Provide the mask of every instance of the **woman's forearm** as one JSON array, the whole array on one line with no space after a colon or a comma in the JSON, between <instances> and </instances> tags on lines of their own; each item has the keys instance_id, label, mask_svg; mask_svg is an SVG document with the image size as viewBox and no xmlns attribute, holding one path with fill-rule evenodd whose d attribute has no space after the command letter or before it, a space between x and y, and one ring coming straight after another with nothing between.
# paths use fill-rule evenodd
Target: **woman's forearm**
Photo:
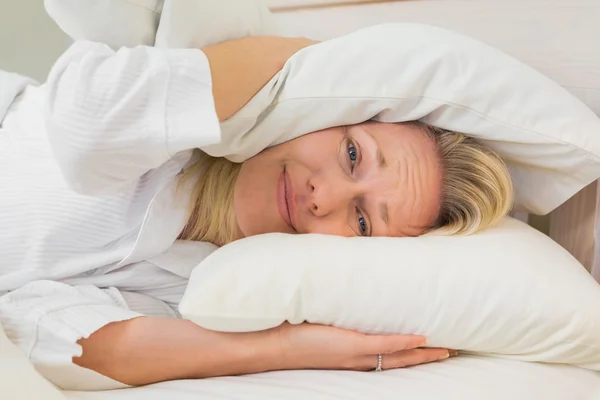
<instances>
[{"instance_id":1,"label":"woman's forearm","mask_svg":"<svg viewBox=\"0 0 600 400\"><path fill-rule=\"evenodd\" d=\"M102 374L120 382L131 385L142 385L169 380L234 375L267 371L273 368L277 362L276 350L272 345L277 342L269 331L250 333L223 333L206 330L189 321L176 319L163 319L146 317L108 324L87 338L78 342L83 348L83 356L73 359L74 363Z\"/></svg>"},{"instance_id":2,"label":"woman's forearm","mask_svg":"<svg viewBox=\"0 0 600 400\"><path fill-rule=\"evenodd\" d=\"M242 333L224 333L209 331L185 320L140 317L132 320L113 323L102 328L89 337L78 342L83 348L82 356L73 359L74 363L93 370L120 382L132 385L142 385L168 380L237 375L277 370L300 369L336 369L366 371L376 368L379 355L383 354L382 369L398 368L446 359L456 353L442 348L422 348L425 344L425 338L417 335L367 335L334 327L305 323L294 325L287 323L265 331Z\"/></svg>"},{"instance_id":3,"label":"woman's forearm","mask_svg":"<svg viewBox=\"0 0 600 400\"><path fill-rule=\"evenodd\" d=\"M303 48L316 43L310 40L300 38L296 39L276 37L247 37L242 39L229 41L202 49L209 62L212 76L213 94L217 115L221 121L230 117L246 104L284 65L288 58Z\"/></svg>"}]
</instances>

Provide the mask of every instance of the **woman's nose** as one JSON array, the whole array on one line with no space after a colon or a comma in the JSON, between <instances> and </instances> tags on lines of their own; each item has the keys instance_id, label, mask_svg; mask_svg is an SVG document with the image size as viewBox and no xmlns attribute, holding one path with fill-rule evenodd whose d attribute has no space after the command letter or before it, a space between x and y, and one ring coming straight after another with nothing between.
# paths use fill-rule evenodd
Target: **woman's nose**
<instances>
[{"instance_id":1,"label":"woman's nose","mask_svg":"<svg viewBox=\"0 0 600 400\"><path fill-rule=\"evenodd\" d=\"M341 209L347 209L349 204L356 195L351 183L347 182L343 182L311 181L309 184L310 197L309 195L309 206L312 213L318 217L323 217Z\"/></svg>"}]
</instances>

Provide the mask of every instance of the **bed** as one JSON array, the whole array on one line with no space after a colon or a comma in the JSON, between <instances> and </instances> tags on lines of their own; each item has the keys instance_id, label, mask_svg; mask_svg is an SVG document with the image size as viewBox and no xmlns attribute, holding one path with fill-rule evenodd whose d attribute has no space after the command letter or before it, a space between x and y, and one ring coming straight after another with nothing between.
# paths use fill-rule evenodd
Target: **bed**
<instances>
[{"instance_id":1,"label":"bed","mask_svg":"<svg viewBox=\"0 0 600 400\"><path fill-rule=\"evenodd\" d=\"M325 39L347 33L362 27L384 22L405 21L428 23L463 32L495 46L533 66L562 84L600 115L600 51L590 52L600 34L600 5L596 0L462 1L299 0L271 0L272 9L288 35ZM99 392L62 392L62 396L71 400L194 399L378 399L408 398L416 400L444 399L451 400L510 400L533 399L556 400L600 400L600 373L564 365L547 365L473 356L463 356L439 363L380 373L368 373L333 371L290 371L221 378L167 382L139 388ZM600 241L595 235L600 226L598 182L594 182L546 217L534 217L521 214L516 216L542 230L568 250L600 281Z\"/></svg>"}]
</instances>

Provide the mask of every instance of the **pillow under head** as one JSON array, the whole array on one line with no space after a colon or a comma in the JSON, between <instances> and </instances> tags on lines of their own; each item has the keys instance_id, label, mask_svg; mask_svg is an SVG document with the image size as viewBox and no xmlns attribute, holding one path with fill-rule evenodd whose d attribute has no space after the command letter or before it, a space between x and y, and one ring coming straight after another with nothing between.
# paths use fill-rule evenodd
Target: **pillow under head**
<instances>
[{"instance_id":1,"label":"pillow under head","mask_svg":"<svg viewBox=\"0 0 600 400\"><path fill-rule=\"evenodd\" d=\"M521 360L569 364L600 371L600 287L583 267L566 251L548 237L520 221L506 218L500 225L471 236L426 236L414 238L345 238L333 236L272 234L250 237L219 248L194 269L179 308L182 316L208 329L224 331L252 331L276 327L286 320L292 323L307 321L372 333L422 334L427 337L429 346L459 349L481 354Z\"/></svg>"}]
</instances>

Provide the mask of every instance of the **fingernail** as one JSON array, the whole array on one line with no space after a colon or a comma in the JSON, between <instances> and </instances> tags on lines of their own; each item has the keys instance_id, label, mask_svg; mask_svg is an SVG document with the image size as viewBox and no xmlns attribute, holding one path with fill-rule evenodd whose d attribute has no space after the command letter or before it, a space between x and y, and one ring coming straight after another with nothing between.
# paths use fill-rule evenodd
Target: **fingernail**
<instances>
[{"instance_id":1,"label":"fingernail","mask_svg":"<svg viewBox=\"0 0 600 400\"><path fill-rule=\"evenodd\" d=\"M455 350L449 352L449 357L455 357L459 355L459 352Z\"/></svg>"},{"instance_id":2,"label":"fingernail","mask_svg":"<svg viewBox=\"0 0 600 400\"><path fill-rule=\"evenodd\" d=\"M450 357L450 353L447 353L445 354L439 358L440 362L442 360L448 359Z\"/></svg>"}]
</instances>

